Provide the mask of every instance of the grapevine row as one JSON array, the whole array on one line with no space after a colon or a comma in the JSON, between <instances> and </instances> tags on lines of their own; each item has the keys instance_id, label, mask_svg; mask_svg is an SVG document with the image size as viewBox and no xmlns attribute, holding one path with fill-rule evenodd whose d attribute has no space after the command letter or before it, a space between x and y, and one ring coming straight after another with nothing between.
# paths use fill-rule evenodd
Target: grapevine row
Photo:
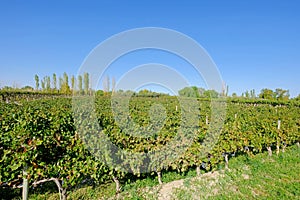
<instances>
[{"instance_id":1,"label":"grapevine row","mask_svg":"<svg viewBox=\"0 0 300 200\"><path fill-rule=\"evenodd\" d=\"M98 97L94 102L86 101L84 97L79 97L79 103L72 107L71 99L61 98L24 102L20 104L6 103L0 103L0 129L1 133L0 150L0 186L5 187L18 187L24 178L29 180L30 185L35 185L46 180L53 180L58 181L62 188L62 196L66 197L66 191L71 188L88 180L99 183L112 179L117 183L116 190L120 191L119 181L129 173L139 176L144 172L156 172L161 178L161 172L171 170L185 171L196 166L198 172L212 170L225 160L227 164L229 157L244 153L251 154L274 149L283 149L288 145L299 143L300 139L299 129L300 125L299 106L288 104L277 106L266 104L256 104L228 102L226 112L213 118L211 113L226 105L224 101L216 101L218 106L212 107L211 101L193 100L185 99L184 105L176 97L166 97L157 98L137 97L131 98L128 102L122 99L115 102L109 97ZM178 156L174 157L174 150L187 138L192 138L190 143L184 147L185 151ZM208 148L202 144L208 136L216 140L212 148ZM124 149L131 154L117 153L115 148ZM224 122L222 128L214 127L214 122ZM125 162L114 163L110 160L112 156L117 160ZM172 144L171 148L165 148L167 144ZM140 153L145 157L134 157ZM109 143L102 143L107 140L111 142L115 147ZM162 150L164 154L154 153ZM96 120L96 124L91 123Z\"/></svg>"}]
</instances>

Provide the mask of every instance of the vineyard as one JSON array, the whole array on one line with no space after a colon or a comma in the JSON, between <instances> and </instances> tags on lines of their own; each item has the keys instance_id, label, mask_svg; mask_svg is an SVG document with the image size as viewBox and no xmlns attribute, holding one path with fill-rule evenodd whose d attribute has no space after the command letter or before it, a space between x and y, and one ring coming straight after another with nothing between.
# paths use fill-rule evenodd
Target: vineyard
<instances>
[{"instance_id":1,"label":"vineyard","mask_svg":"<svg viewBox=\"0 0 300 200\"><path fill-rule=\"evenodd\" d=\"M219 164L224 163L228 169L228 161L231 157L243 154L256 154L267 150L270 156L274 150L277 154L291 144L300 144L300 108L298 104L289 102L284 103L259 101L237 101L222 99L211 100L207 99L178 98L169 96L155 97L112 98L108 96L98 96L92 103L87 97L79 96L74 98L59 97L51 99L38 99L16 103L1 101L0 106L1 137L0 146L0 180L1 190L23 187L24 181L28 181L30 190L47 181L54 181L59 189L61 199L66 199L68 190L82 184L100 184L112 179L116 184L116 193L120 193L122 180L143 175L156 173L161 184L161 172L172 170L183 172L193 168L197 168L197 174L215 170Z\"/></svg>"}]
</instances>

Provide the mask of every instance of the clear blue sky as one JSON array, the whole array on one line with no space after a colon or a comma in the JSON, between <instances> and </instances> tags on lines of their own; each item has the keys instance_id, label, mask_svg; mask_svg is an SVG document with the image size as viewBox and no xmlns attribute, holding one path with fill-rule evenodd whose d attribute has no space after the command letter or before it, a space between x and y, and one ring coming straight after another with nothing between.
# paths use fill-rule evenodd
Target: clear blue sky
<instances>
[{"instance_id":1,"label":"clear blue sky","mask_svg":"<svg viewBox=\"0 0 300 200\"><path fill-rule=\"evenodd\" d=\"M217 65L224 81L229 85L230 93L235 92L239 94L247 90L255 89L257 93L263 88L273 89L278 88L289 89L292 97L300 94L300 1L294 0L284 1L273 0L197 1L152 1L27 1L4 0L0 2L0 65L1 69L0 82L0 87L7 85L16 85L20 87L27 85L34 85L34 74L41 76L50 75L54 72L60 75L64 72L71 74L76 74L84 59L93 48L101 42L111 36L125 30L142 27L161 27L173 29L183 33L193 38L206 49ZM142 61L161 61L151 59L144 53L145 58L138 57ZM119 77L121 71L111 70L111 76ZM162 63L168 63L169 57L161 55ZM193 73L186 70L182 67L181 71L192 77ZM191 79L191 84L199 83ZM135 63L135 61L129 62L127 58L127 63ZM153 55L158 52L149 52Z\"/></svg>"}]
</instances>

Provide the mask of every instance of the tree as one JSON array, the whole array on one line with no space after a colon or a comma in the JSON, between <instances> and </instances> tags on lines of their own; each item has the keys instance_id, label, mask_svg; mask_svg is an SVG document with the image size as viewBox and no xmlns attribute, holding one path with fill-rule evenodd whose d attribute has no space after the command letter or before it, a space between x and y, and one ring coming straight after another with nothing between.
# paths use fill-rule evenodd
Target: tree
<instances>
[{"instance_id":1,"label":"tree","mask_svg":"<svg viewBox=\"0 0 300 200\"><path fill-rule=\"evenodd\" d=\"M48 91L49 92L51 88L51 81L49 76L46 76L45 79L45 83L46 91Z\"/></svg>"},{"instance_id":2,"label":"tree","mask_svg":"<svg viewBox=\"0 0 300 200\"><path fill-rule=\"evenodd\" d=\"M23 86L25 87L21 88L21 90L28 91L33 91L35 89L30 86Z\"/></svg>"},{"instance_id":3,"label":"tree","mask_svg":"<svg viewBox=\"0 0 300 200\"><path fill-rule=\"evenodd\" d=\"M39 88L39 79L38 75L35 75L35 82L36 88L34 89L38 90Z\"/></svg>"},{"instance_id":4,"label":"tree","mask_svg":"<svg viewBox=\"0 0 300 200\"><path fill-rule=\"evenodd\" d=\"M250 95L248 91L248 89L245 93L245 97L248 98L250 97Z\"/></svg>"},{"instance_id":5,"label":"tree","mask_svg":"<svg viewBox=\"0 0 300 200\"><path fill-rule=\"evenodd\" d=\"M250 98L256 98L255 90L253 88L250 92Z\"/></svg>"},{"instance_id":6,"label":"tree","mask_svg":"<svg viewBox=\"0 0 300 200\"><path fill-rule=\"evenodd\" d=\"M195 87L197 86L192 86L191 88L193 92L195 97L198 98L200 97L199 92L199 88Z\"/></svg>"},{"instance_id":7,"label":"tree","mask_svg":"<svg viewBox=\"0 0 300 200\"><path fill-rule=\"evenodd\" d=\"M189 97L193 97L195 98L199 97L199 91L198 93L199 89L195 86L191 86L193 87L186 87L178 91L179 96ZM204 91L203 93L205 93Z\"/></svg>"},{"instance_id":8,"label":"tree","mask_svg":"<svg viewBox=\"0 0 300 200\"><path fill-rule=\"evenodd\" d=\"M63 81L62 85L61 92L65 94L70 94L71 93L68 80L69 80L68 77L67 73L65 72L64 71L63 77Z\"/></svg>"},{"instance_id":9,"label":"tree","mask_svg":"<svg viewBox=\"0 0 300 200\"><path fill-rule=\"evenodd\" d=\"M112 77L112 94L115 90L116 84L115 78L113 77Z\"/></svg>"},{"instance_id":10,"label":"tree","mask_svg":"<svg viewBox=\"0 0 300 200\"><path fill-rule=\"evenodd\" d=\"M229 86L224 82L223 81L222 87L222 91L221 95L224 96L228 96L228 94Z\"/></svg>"},{"instance_id":11,"label":"tree","mask_svg":"<svg viewBox=\"0 0 300 200\"><path fill-rule=\"evenodd\" d=\"M57 77L55 73L53 73L53 78L52 76L53 82L53 87L56 91L57 87Z\"/></svg>"},{"instance_id":12,"label":"tree","mask_svg":"<svg viewBox=\"0 0 300 200\"><path fill-rule=\"evenodd\" d=\"M229 86L227 84L226 91L225 95L228 96L229 88Z\"/></svg>"},{"instance_id":13,"label":"tree","mask_svg":"<svg viewBox=\"0 0 300 200\"><path fill-rule=\"evenodd\" d=\"M151 95L152 92L150 90L144 89L142 91L141 89L138 93L138 96L146 96L144 97L148 96L152 96Z\"/></svg>"},{"instance_id":14,"label":"tree","mask_svg":"<svg viewBox=\"0 0 300 200\"><path fill-rule=\"evenodd\" d=\"M276 95L275 94L273 91L273 90L265 88L266 89L262 89L260 94L259 95L260 98L267 99L271 100L275 98Z\"/></svg>"},{"instance_id":15,"label":"tree","mask_svg":"<svg viewBox=\"0 0 300 200\"><path fill-rule=\"evenodd\" d=\"M204 93L204 97L209 98L218 98L219 94L217 91L213 90L206 90Z\"/></svg>"},{"instance_id":16,"label":"tree","mask_svg":"<svg viewBox=\"0 0 300 200\"><path fill-rule=\"evenodd\" d=\"M71 88L74 92L75 90L75 79L74 75L72 75L71 80Z\"/></svg>"},{"instance_id":17,"label":"tree","mask_svg":"<svg viewBox=\"0 0 300 200\"><path fill-rule=\"evenodd\" d=\"M61 77L59 77L59 90L62 91L63 83L63 78Z\"/></svg>"},{"instance_id":18,"label":"tree","mask_svg":"<svg viewBox=\"0 0 300 200\"><path fill-rule=\"evenodd\" d=\"M89 74L88 73L84 73L84 93L87 94L88 94L89 88Z\"/></svg>"},{"instance_id":19,"label":"tree","mask_svg":"<svg viewBox=\"0 0 300 200\"><path fill-rule=\"evenodd\" d=\"M97 96L103 96L104 94L103 90L97 90L96 93Z\"/></svg>"},{"instance_id":20,"label":"tree","mask_svg":"<svg viewBox=\"0 0 300 200\"><path fill-rule=\"evenodd\" d=\"M192 86L190 87L186 87L178 91L179 96L190 97L196 98L200 97L211 98L215 98L219 97L219 93L217 91L213 90L206 90L203 88L197 88L196 86Z\"/></svg>"},{"instance_id":21,"label":"tree","mask_svg":"<svg viewBox=\"0 0 300 200\"><path fill-rule=\"evenodd\" d=\"M275 91L275 96L277 100L288 100L290 95L289 94L289 90L285 90L280 88L277 88Z\"/></svg>"},{"instance_id":22,"label":"tree","mask_svg":"<svg viewBox=\"0 0 300 200\"><path fill-rule=\"evenodd\" d=\"M44 80L41 80L41 83L42 91L46 90L45 89L45 77Z\"/></svg>"},{"instance_id":23,"label":"tree","mask_svg":"<svg viewBox=\"0 0 300 200\"><path fill-rule=\"evenodd\" d=\"M83 94L83 82L82 77L80 74L78 77L78 86L79 94Z\"/></svg>"},{"instance_id":24,"label":"tree","mask_svg":"<svg viewBox=\"0 0 300 200\"><path fill-rule=\"evenodd\" d=\"M10 86L5 86L1 89L5 91L14 90L14 88Z\"/></svg>"},{"instance_id":25,"label":"tree","mask_svg":"<svg viewBox=\"0 0 300 200\"><path fill-rule=\"evenodd\" d=\"M103 91L105 92L109 92L110 90L110 81L109 76L106 76L103 81Z\"/></svg>"},{"instance_id":26,"label":"tree","mask_svg":"<svg viewBox=\"0 0 300 200\"><path fill-rule=\"evenodd\" d=\"M198 88L198 92L200 97L203 97L205 90L204 88Z\"/></svg>"},{"instance_id":27,"label":"tree","mask_svg":"<svg viewBox=\"0 0 300 200\"><path fill-rule=\"evenodd\" d=\"M237 93L232 93L232 97L235 98L237 97Z\"/></svg>"},{"instance_id":28,"label":"tree","mask_svg":"<svg viewBox=\"0 0 300 200\"><path fill-rule=\"evenodd\" d=\"M298 96L294 98L294 100L299 101L300 101L300 93Z\"/></svg>"},{"instance_id":29,"label":"tree","mask_svg":"<svg viewBox=\"0 0 300 200\"><path fill-rule=\"evenodd\" d=\"M66 85L70 84L68 82L68 76L66 72L64 72L63 75L63 80L65 85Z\"/></svg>"}]
</instances>

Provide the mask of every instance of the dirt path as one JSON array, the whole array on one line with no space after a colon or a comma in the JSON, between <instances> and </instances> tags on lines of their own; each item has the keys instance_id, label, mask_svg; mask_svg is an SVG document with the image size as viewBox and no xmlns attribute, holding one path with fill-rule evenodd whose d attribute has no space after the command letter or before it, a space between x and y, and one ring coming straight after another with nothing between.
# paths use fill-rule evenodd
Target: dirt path
<instances>
[{"instance_id":1,"label":"dirt path","mask_svg":"<svg viewBox=\"0 0 300 200\"><path fill-rule=\"evenodd\" d=\"M183 185L184 180L179 180L171 182L170 182L162 185L162 187L159 192L158 196L158 200L169 200L171 198L172 192L174 189L182 187Z\"/></svg>"},{"instance_id":2,"label":"dirt path","mask_svg":"<svg viewBox=\"0 0 300 200\"><path fill-rule=\"evenodd\" d=\"M158 200L170 200L175 189L180 188L184 186L184 179L180 179L182 180L178 180L167 183L161 185L161 189L159 191L158 196ZM190 179L191 181L199 179L208 178L214 178L217 182L218 176L221 174L217 171L213 172L209 172L202 175L198 177L195 177Z\"/></svg>"}]
</instances>

